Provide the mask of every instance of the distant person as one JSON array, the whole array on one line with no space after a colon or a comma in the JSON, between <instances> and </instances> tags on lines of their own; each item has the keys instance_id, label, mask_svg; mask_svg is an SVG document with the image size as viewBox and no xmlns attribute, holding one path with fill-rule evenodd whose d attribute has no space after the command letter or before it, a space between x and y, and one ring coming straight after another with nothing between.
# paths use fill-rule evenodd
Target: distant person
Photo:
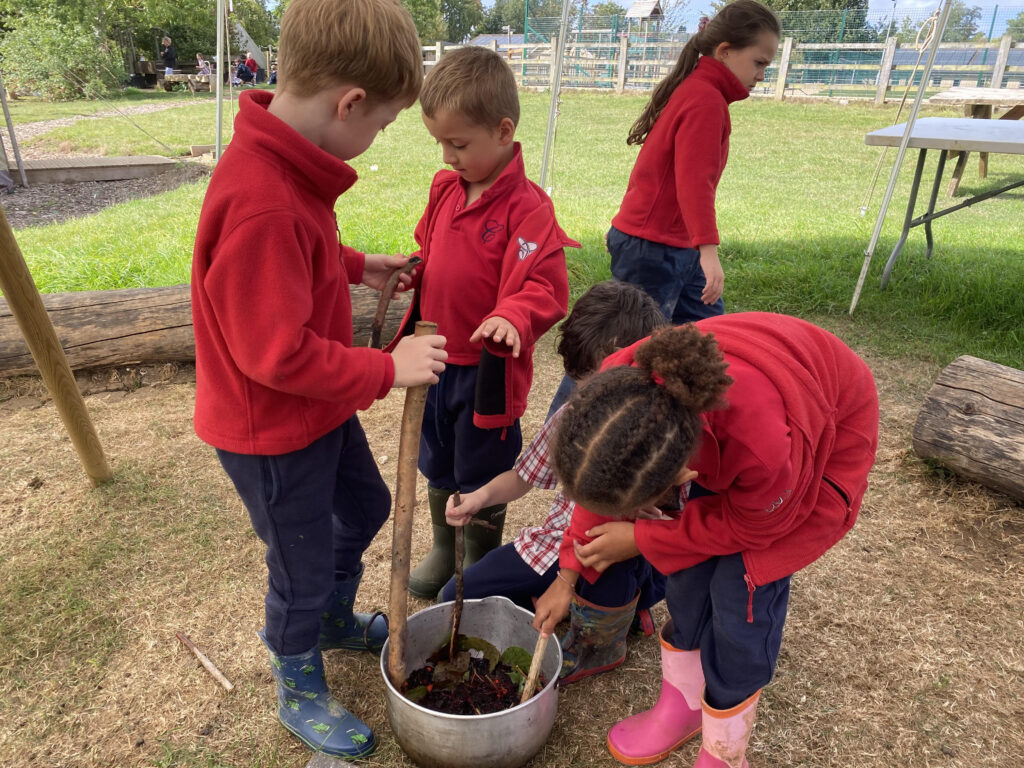
<instances>
[{"instance_id":1,"label":"distant person","mask_svg":"<svg viewBox=\"0 0 1024 768\"><path fill-rule=\"evenodd\" d=\"M197 66L197 74L202 75L211 75L212 71L211 64L199 53L196 54Z\"/></svg>"},{"instance_id":2,"label":"distant person","mask_svg":"<svg viewBox=\"0 0 1024 768\"><path fill-rule=\"evenodd\" d=\"M389 517L392 500L356 414L397 388L433 384L444 367L443 336L406 337L390 352L353 346L351 283L381 289L405 257L363 253L339 241L334 212L337 199L358 180L348 161L367 150L381 131L416 100L422 81L422 55L415 25L407 10L393 0L293 0L281 18L281 64L286 88L240 93L231 148L217 164L204 199L194 246L191 286L196 354L195 431L212 446L247 509L254 532L267 545L264 624L258 635L266 647L277 694L277 716L283 726L311 749L349 760L365 757L377 744L372 729L333 697L324 676L324 649L379 651L389 633L382 613L354 613L366 549ZM355 663L340 655L335 662L352 670Z\"/></svg>"},{"instance_id":3,"label":"distant person","mask_svg":"<svg viewBox=\"0 0 1024 768\"><path fill-rule=\"evenodd\" d=\"M606 237L613 277L642 287L660 304L667 319L675 325L723 313L724 274L718 255L719 236L715 207L716 189L728 159L730 127L729 103L747 98L753 86L765 79L765 70L777 52L781 25L772 11L754 0L736 0L725 5L709 22L705 16L683 49L672 72L657 85L650 100L628 135L627 144L641 146L621 206Z\"/></svg>"},{"instance_id":4,"label":"distant person","mask_svg":"<svg viewBox=\"0 0 1024 768\"><path fill-rule=\"evenodd\" d=\"M253 54L247 50L246 55L245 65L251 72L253 77L251 82L256 83L259 73L259 63L254 59Z\"/></svg>"},{"instance_id":5,"label":"distant person","mask_svg":"<svg viewBox=\"0 0 1024 768\"><path fill-rule=\"evenodd\" d=\"M269 79L269 85L277 85L277 63L271 64Z\"/></svg>"},{"instance_id":6,"label":"distant person","mask_svg":"<svg viewBox=\"0 0 1024 768\"><path fill-rule=\"evenodd\" d=\"M164 72L165 76L172 75L175 68L177 67L176 52L170 37L164 36L161 42L163 47L160 54L165 70Z\"/></svg>"},{"instance_id":7,"label":"distant person","mask_svg":"<svg viewBox=\"0 0 1024 768\"><path fill-rule=\"evenodd\" d=\"M236 59L235 78L235 84L244 86L253 84L254 75L246 63L240 59Z\"/></svg>"}]
</instances>

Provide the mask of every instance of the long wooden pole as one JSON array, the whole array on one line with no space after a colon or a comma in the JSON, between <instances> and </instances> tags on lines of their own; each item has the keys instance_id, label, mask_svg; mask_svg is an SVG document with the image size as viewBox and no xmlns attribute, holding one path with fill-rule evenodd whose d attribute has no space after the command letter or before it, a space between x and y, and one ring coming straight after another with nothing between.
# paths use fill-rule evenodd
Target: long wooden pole
<instances>
[{"instance_id":1,"label":"long wooden pole","mask_svg":"<svg viewBox=\"0 0 1024 768\"><path fill-rule=\"evenodd\" d=\"M112 475L96 433L66 357L6 216L0 210L0 287L17 322L68 433L82 465L94 486L112 480Z\"/></svg>"},{"instance_id":2,"label":"long wooden pole","mask_svg":"<svg viewBox=\"0 0 1024 768\"><path fill-rule=\"evenodd\" d=\"M388 673L393 686L399 690L406 678L405 660L404 656L407 637L408 594L409 584L412 528L415 500L419 444L426 398L429 385L420 385L407 389L402 419L396 485L389 609ZM437 324L425 321L417 321L415 328L415 336L436 334Z\"/></svg>"}]
</instances>

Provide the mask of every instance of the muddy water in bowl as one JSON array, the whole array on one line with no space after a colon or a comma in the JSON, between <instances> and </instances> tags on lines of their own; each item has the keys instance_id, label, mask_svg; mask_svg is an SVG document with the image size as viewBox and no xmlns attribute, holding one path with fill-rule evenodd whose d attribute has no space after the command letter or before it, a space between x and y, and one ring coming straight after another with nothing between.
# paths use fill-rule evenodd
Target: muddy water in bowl
<instances>
[{"instance_id":1,"label":"muddy water in bowl","mask_svg":"<svg viewBox=\"0 0 1024 768\"><path fill-rule=\"evenodd\" d=\"M387 644L381 654L381 672L384 679L389 720L396 739L408 756L422 768L519 768L537 753L548 737L557 712L557 679L562 660L559 644L551 641L544 651L541 670L548 683L527 702L502 711L481 715L453 715L430 710L409 700L392 685L387 674ZM501 596L477 600L465 600L459 634L485 639L501 652L512 646L533 650L538 635L531 625L533 615ZM405 656L406 670L418 669L437 651L451 631L453 602L430 607L409 617Z\"/></svg>"}]
</instances>

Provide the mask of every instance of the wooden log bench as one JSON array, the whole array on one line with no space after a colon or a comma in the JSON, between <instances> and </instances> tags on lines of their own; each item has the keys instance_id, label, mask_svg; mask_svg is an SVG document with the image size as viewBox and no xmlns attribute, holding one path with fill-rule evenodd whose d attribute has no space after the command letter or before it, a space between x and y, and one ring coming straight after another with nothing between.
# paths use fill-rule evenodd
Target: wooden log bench
<instances>
[{"instance_id":1,"label":"wooden log bench","mask_svg":"<svg viewBox=\"0 0 1024 768\"><path fill-rule=\"evenodd\" d=\"M42 295L42 299L72 369L77 370L109 366L193 361L195 355L191 313L190 286L180 285L170 287L86 292ZM0 376L37 373L36 365L6 302L0 298ZM366 346L370 340L371 326L379 297L378 292L361 285L351 287L353 308L354 346ZM393 338L408 305L409 297L404 294L391 302L384 326L383 339Z\"/></svg>"},{"instance_id":2,"label":"wooden log bench","mask_svg":"<svg viewBox=\"0 0 1024 768\"><path fill-rule=\"evenodd\" d=\"M943 370L924 401L913 430L913 449L918 457L934 460L957 474L1020 500L1024 500L1024 372L975 357L961 356Z\"/></svg>"}]
</instances>

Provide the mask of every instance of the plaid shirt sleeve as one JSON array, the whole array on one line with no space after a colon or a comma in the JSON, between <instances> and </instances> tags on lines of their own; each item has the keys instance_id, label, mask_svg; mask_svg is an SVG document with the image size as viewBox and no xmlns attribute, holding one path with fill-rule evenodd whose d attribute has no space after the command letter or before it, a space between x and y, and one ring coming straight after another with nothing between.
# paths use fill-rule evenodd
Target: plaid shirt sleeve
<instances>
[{"instance_id":1,"label":"plaid shirt sleeve","mask_svg":"<svg viewBox=\"0 0 1024 768\"><path fill-rule=\"evenodd\" d=\"M542 525L524 528L514 540L513 544L517 552L534 571L542 575L552 567L557 565L562 536L570 521L574 504L559 492L554 498L547 517ZM550 461L550 440L559 417L557 412L546 422L516 463L515 470L522 479L537 488L549 490L557 487L558 481Z\"/></svg>"}]
</instances>

